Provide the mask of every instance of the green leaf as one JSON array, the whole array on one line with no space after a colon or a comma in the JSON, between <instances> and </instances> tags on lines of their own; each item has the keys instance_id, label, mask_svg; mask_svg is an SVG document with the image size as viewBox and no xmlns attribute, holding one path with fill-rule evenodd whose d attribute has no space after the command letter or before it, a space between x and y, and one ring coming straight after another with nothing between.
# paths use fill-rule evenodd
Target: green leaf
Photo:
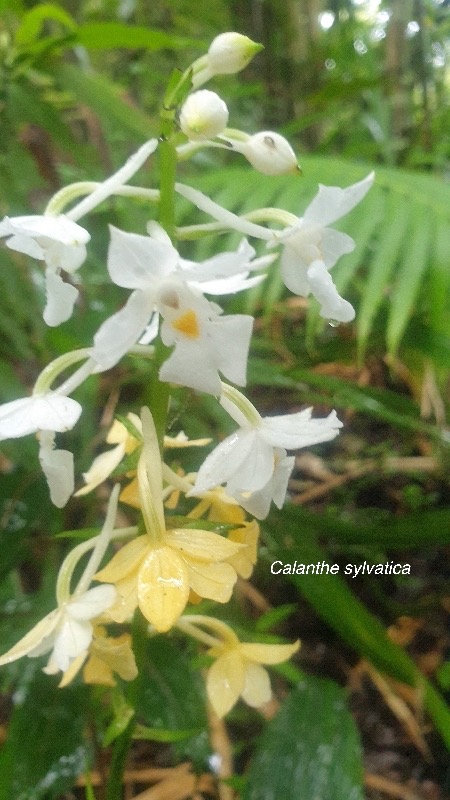
<instances>
[{"instance_id":1,"label":"green leaf","mask_svg":"<svg viewBox=\"0 0 450 800\"><path fill-rule=\"evenodd\" d=\"M177 733L182 735L177 743L175 738L171 739L180 757L190 757L204 765L210 751L208 742L204 684L198 671L192 667L189 659L182 650L180 646L164 636L155 636L149 641L142 692L139 703L138 714L146 727L155 731L161 731L164 737L169 730L173 738ZM187 731L195 731L194 735L187 740L185 736Z\"/></svg>"},{"instance_id":2,"label":"green leaf","mask_svg":"<svg viewBox=\"0 0 450 800\"><path fill-rule=\"evenodd\" d=\"M112 721L108 726L103 737L103 745L106 747L111 744L114 740L124 732L135 713L134 709L126 702L122 693L118 689L113 695L113 699L112 703L114 711L114 717Z\"/></svg>"},{"instance_id":3,"label":"green leaf","mask_svg":"<svg viewBox=\"0 0 450 800\"><path fill-rule=\"evenodd\" d=\"M73 92L78 102L83 102L92 107L95 111L105 122L118 124L121 130L136 135L142 136L146 139L150 138L154 124L146 114L136 107L124 101L122 97L123 92L122 88L103 76L85 72L72 65L64 64L55 68L54 74L59 83L65 88Z\"/></svg>"},{"instance_id":4,"label":"green leaf","mask_svg":"<svg viewBox=\"0 0 450 800\"><path fill-rule=\"evenodd\" d=\"M178 742L193 737L199 733L199 729L177 730L167 730L156 728L151 728L138 724L133 734L133 739L140 740L162 742L167 743Z\"/></svg>"},{"instance_id":5,"label":"green leaf","mask_svg":"<svg viewBox=\"0 0 450 800\"><path fill-rule=\"evenodd\" d=\"M107 49L124 48L131 49L144 48L150 51L157 51L163 49L181 49L189 47L202 47L201 43L197 40L188 39L146 27L130 25L117 22L91 22L80 25L77 32L77 41L88 49Z\"/></svg>"},{"instance_id":6,"label":"green leaf","mask_svg":"<svg viewBox=\"0 0 450 800\"><path fill-rule=\"evenodd\" d=\"M276 716L269 724L261 737L249 770L248 781L242 795L243 800L260 800L264 798L282 798L286 800L311 800L317 798L340 800L363 800L363 772L361 758L361 748L355 724L346 706L344 693L334 682L313 677L306 677L291 693Z\"/></svg>"},{"instance_id":7,"label":"green leaf","mask_svg":"<svg viewBox=\"0 0 450 800\"><path fill-rule=\"evenodd\" d=\"M442 437L438 429L433 425L422 420L417 405L407 397L403 397L396 392L384 389L361 387L342 379L319 374L306 370L293 369L288 371L287 375L307 385L325 390L331 394L330 405L346 409L352 408L362 413L367 414L395 426L414 431L422 432L442 442ZM297 384L297 388L301 389L304 397L306 393L304 386Z\"/></svg>"},{"instance_id":8,"label":"green leaf","mask_svg":"<svg viewBox=\"0 0 450 800\"><path fill-rule=\"evenodd\" d=\"M357 327L360 347L364 351L373 328L373 322L382 302L403 242L408 221L409 210L407 204L399 204L396 195L390 195L386 202L383 222L380 226L380 236L369 269L369 274L365 284L363 296L357 316Z\"/></svg>"},{"instance_id":9,"label":"green leaf","mask_svg":"<svg viewBox=\"0 0 450 800\"><path fill-rule=\"evenodd\" d=\"M50 3L41 3L26 13L23 17L21 23L16 32L15 39L16 46L23 49L32 44L37 40L41 33L45 21L50 20L58 22L65 28L72 32L76 30L77 26L73 18L60 6Z\"/></svg>"},{"instance_id":10,"label":"green leaf","mask_svg":"<svg viewBox=\"0 0 450 800\"><path fill-rule=\"evenodd\" d=\"M433 231L432 220L425 227L422 223L423 209L417 205L409 208L409 226L406 246L402 255L402 263L398 272L392 296L387 325L386 338L390 354L395 354L405 330L418 296L423 274L428 264L429 248Z\"/></svg>"},{"instance_id":11,"label":"green leaf","mask_svg":"<svg viewBox=\"0 0 450 800\"><path fill-rule=\"evenodd\" d=\"M16 693L16 704L8 730L8 739L0 754L0 800L53 800L71 788L76 778L86 770L90 761L89 748L83 736L87 697L86 687L68 687L63 691L59 689L54 679L36 670L37 665L31 660L23 669L29 680L22 683L20 691Z\"/></svg>"}]
</instances>

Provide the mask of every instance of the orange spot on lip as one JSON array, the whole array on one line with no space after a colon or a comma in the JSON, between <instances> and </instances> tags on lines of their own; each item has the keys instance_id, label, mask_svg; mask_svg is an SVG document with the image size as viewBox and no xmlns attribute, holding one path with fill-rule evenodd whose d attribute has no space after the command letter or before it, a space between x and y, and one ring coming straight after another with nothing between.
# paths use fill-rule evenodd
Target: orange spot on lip
<instances>
[{"instance_id":1,"label":"orange spot on lip","mask_svg":"<svg viewBox=\"0 0 450 800\"><path fill-rule=\"evenodd\" d=\"M173 321L172 324L173 328L174 328L190 338L198 338L200 334L200 329L195 311L189 310Z\"/></svg>"}]
</instances>

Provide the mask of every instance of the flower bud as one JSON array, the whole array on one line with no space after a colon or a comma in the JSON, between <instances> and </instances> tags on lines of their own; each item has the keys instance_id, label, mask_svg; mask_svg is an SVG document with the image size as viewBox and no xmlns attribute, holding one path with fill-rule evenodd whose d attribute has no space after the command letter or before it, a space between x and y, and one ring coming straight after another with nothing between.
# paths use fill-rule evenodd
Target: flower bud
<instances>
[{"instance_id":1,"label":"flower bud","mask_svg":"<svg viewBox=\"0 0 450 800\"><path fill-rule=\"evenodd\" d=\"M214 137L221 133L227 124L228 120L228 110L224 101L214 92L207 90L200 90L190 95L183 105L180 114L180 126L182 131L190 140L197 141L203 141Z\"/></svg>"},{"instance_id":2,"label":"flower bud","mask_svg":"<svg viewBox=\"0 0 450 800\"><path fill-rule=\"evenodd\" d=\"M263 49L263 45L254 42L247 37L235 32L226 32L216 37L210 45L207 56L209 70L211 74L234 74L244 69L254 56Z\"/></svg>"},{"instance_id":3,"label":"flower bud","mask_svg":"<svg viewBox=\"0 0 450 800\"><path fill-rule=\"evenodd\" d=\"M232 145L234 149L242 153L256 170L266 175L282 175L300 171L296 156L293 150L285 138L275 132L267 131L263 131L250 136L246 141L237 143L233 141Z\"/></svg>"}]
</instances>

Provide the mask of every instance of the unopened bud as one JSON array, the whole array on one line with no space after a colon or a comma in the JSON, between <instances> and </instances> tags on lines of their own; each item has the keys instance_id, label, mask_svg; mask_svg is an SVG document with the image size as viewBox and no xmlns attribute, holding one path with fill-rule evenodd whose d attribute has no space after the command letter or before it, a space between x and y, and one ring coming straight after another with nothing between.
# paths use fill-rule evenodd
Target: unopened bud
<instances>
[{"instance_id":1,"label":"unopened bud","mask_svg":"<svg viewBox=\"0 0 450 800\"><path fill-rule=\"evenodd\" d=\"M250 136L246 141L237 143L233 141L232 144L234 149L242 153L254 168L260 172L267 175L280 175L292 173L301 171L296 156L292 148L286 139L277 133L269 131L263 131Z\"/></svg>"},{"instance_id":2,"label":"unopened bud","mask_svg":"<svg viewBox=\"0 0 450 800\"><path fill-rule=\"evenodd\" d=\"M254 42L247 37L235 32L226 32L216 37L210 45L207 56L209 70L211 74L234 74L244 69L254 56L263 49L263 45Z\"/></svg>"},{"instance_id":3,"label":"unopened bud","mask_svg":"<svg viewBox=\"0 0 450 800\"><path fill-rule=\"evenodd\" d=\"M190 95L187 99L182 107L180 114L180 127L184 134L192 141L203 141L214 137L221 133L227 125L228 119L228 110L224 101L215 93L208 90L200 90Z\"/></svg>"}]
</instances>

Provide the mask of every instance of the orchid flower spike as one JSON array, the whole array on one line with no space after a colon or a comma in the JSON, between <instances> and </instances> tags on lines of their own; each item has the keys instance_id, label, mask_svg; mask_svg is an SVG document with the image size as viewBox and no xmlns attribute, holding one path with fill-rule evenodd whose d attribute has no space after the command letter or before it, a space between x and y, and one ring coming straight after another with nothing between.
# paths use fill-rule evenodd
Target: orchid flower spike
<instances>
[{"instance_id":1,"label":"orchid flower spike","mask_svg":"<svg viewBox=\"0 0 450 800\"><path fill-rule=\"evenodd\" d=\"M116 600L116 591L112 585L105 585L89 588L90 584L109 543L114 526L119 488L118 486L111 495L105 522L101 532L95 540L95 545L88 563L74 591L70 593L70 584L74 569L80 557L92 547L92 541L84 542L76 547L65 559L59 573L56 592L57 608L48 614L39 622L14 646L0 658L0 666L10 663L25 656L32 657L50 654L44 673L53 674L59 671L65 673L71 666L75 660L83 660L87 657L93 634L93 621L106 612Z\"/></svg>"},{"instance_id":2,"label":"orchid flower spike","mask_svg":"<svg viewBox=\"0 0 450 800\"><path fill-rule=\"evenodd\" d=\"M240 426L238 430L226 438L208 455L199 470L195 484L187 496L200 496L215 486L225 484L227 492L238 501L243 508L258 519L263 519L267 516L272 500L279 509L284 503L289 478L294 466L295 458L287 456L286 450L295 450L331 440L336 436L342 425L333 410L326 418L311 419L311 408L294 414L262 418L252 404L235 388L222 384L223 391L220 403Z\"/></svg>"}]
</instances>

